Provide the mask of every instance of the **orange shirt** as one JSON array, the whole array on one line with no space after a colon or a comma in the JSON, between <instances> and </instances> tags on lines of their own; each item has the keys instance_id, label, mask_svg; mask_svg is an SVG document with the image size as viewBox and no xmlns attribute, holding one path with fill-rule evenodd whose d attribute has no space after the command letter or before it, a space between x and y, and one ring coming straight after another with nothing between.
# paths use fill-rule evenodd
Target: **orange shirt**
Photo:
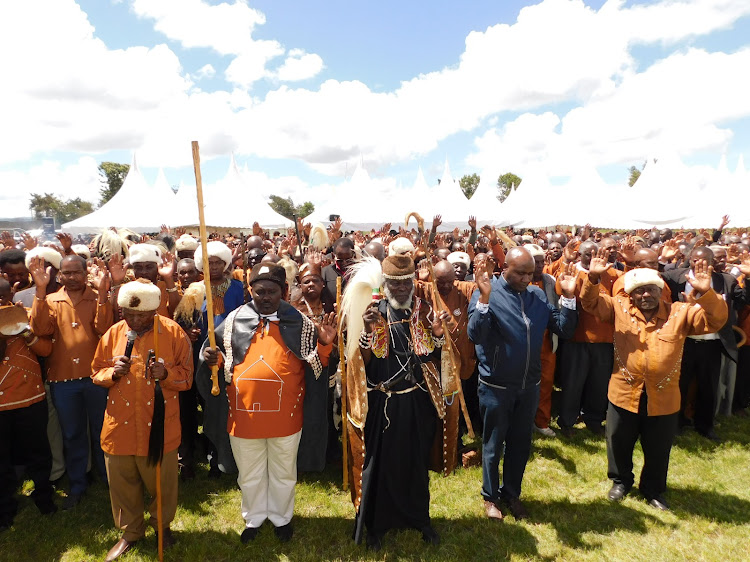
<instances>
[{"instance_id":1,"label":"orange shirt","mask_svg":"<svg viewBox=\"0 0 750 562\"><path fill-rule=\"evenodd\" d=\"M543 272L553 276L553 277L557 277L561 268L563 265L563 261L562 257L557 260L551 263L544 266Z\"/></svg>"},{"instance_id":2,"label":"orange shirt","mask_svg":"<svg viewBox=\"0 0 750 562\"><path fill-rule=\"evenodd\" d=\"M149 353L154 347L154 330L150 330L135 340L131 358L130 372L116 380L113 379L114 364L117 357L124 355L129 328L124 319L111 327L100 341L91 367L93 371L92 378L94 383L109 389L107 404L101 435L101 446L105 454L147 456L153 413L154 381L145 377L145 366ZM159 358L163 360L168 376L160 382L165 403L164 450L170 452L179 446L181 439L178 392L190 389L193 376L192 345L180 326L168 318L160 317L159 344Z\"/></svg>"},{"instance_id":3,"label":"orange shirt","mask_svg":"<svg viewBox=\"0 0 750 562\"><path fill-rule=\"evenodd\" d=\"M552 335L548 329L545 329L544 337L541 351L542 355L554 355L553 346ZM545 291L544 281L540 279L539 281L532 281L531 284L536 286L540 288L544 293Z\"/></svg>"},{"instance_id":4,"label":"orange shirt","mask_svg":"<svg viewBox=\"0 0 750 562\"><path fill-rule=\"evenodd\" d=\"M39 363L36 355L45 356L51 352L52 344L49 338L40 338L31 346L27 346L21 335L9 337L6 341L6 349L0 365L0 411L24 408L45 399L45 391Z\"/></svg>"},{"instance_id":5,"label":"orange shirt","mask_svg":"<svg viewBox=\"0 0 750 562\"><path fill-rule=\"evenodd\" d=\"M593 343L613 343L614 328L611 324L605 323L592 314L583 309L580 297L584 279L588 280L588 272L579 269L578 272L575 291L577 303L578 317L578 323L573 338L570 340L574 342ZM612 289L615 281L621 276L621 272L611 268L601 275L600 282L597 286L600 292L612 297ZM556 288L558 295L562 294L561 291L558 277Z\"/></svg>"},{"instance_id":6,"label":"orange shirt","mask_svg":"<svg viewBox=\"0 0 750 562\"><path fill-rule=\"evenodd\" d=\"M97 293L87 286L80 301L74 305L64 287L58 291L47 296L45 300L34 298L30 322L33 332L38 336L52 336L52 350L46 362L48 382L58 382L91 377L91 363L100 337L109 329L113 321L113 310L109 301L100 305L97 301Z\"/></svg>"},{"instance_id":7,"label":"orange shirt","mask_svg":"<svg viewBox=\"0 0 750 562\"><path fill-rule=\"evenodd\" d=\"M268 333L259 328L254 335L245 358L233 370L232 383L226 387L229 402L228 431L232 436L249 439L291 436L302 429L303 414L305 362L296 357L283 342L278 322L268 322ZM319 343L318 350L323 366L327 365L332 345L324 346Z\"/></svg>"}]
</instances>

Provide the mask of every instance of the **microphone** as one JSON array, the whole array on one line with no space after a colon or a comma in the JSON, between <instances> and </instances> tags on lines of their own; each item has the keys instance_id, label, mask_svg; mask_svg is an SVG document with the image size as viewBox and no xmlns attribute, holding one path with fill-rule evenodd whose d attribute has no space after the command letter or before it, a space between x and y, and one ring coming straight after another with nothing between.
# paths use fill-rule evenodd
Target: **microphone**
<instances>
[{"instance_id":1,"label":"microphone","mask_svg":"<svg viewBox=\"0 0 750 562\"><path fill-rule=\"evenodd\" d=\"M137 337L137 332L133 330L129 330L127 334L127 343L124 355L129 359L130 359L134 345L134 343Z\"/></svg>"}]
</instances>

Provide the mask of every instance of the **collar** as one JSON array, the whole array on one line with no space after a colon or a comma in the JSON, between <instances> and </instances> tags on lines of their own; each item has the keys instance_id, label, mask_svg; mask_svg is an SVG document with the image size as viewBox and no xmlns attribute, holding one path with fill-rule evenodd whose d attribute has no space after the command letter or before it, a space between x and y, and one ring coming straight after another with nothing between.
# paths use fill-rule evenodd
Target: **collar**
<instances>
[{"instance_id":1,"label":"collar","mask_svg":"<svg viewBox=\"0 0 750 562\"><path fill-rule=\"evenodd\" d=\"M58 291L47 296L51 302L69 302L72 306L72 300L67 291L65 287L61 287ZM86 287L81 298L81 301L88 300L97 300L97 295L91 287L87 286Z\"/></svg>"},{"instance_id":2,"label":"collar","mask_svg":"<svg viewBox=\"0 0 750 562\"><path fill-rule=\"evenodd\" d=\"M260 318L264 321L274 321L279 322L278 311L269 315L265 315L259 314Z\"/></svg>"}]
</instances>

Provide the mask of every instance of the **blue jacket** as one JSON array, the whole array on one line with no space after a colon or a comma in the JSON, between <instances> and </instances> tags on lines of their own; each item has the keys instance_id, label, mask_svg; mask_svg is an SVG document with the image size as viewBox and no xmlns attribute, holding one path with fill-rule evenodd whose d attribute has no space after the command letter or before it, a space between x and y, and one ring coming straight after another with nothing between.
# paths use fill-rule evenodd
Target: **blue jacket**
<instances>
[{"instance_id":1,"label":"blue jacket","mask_svg":"<svg viewBox=\"0 0 750 562\"><path fill-rule=\"evenodd\" d=\"M475 308L479 298L478 288L473 294L469 308L468 335L475 344L479 367L480 379L494 385L524 389L539 383L541 379L541 350L544 333L547 328L562 338L572 338L577 322L577 311L565 308L559 310L549 304L543 290L530 284L525 291L520 293L512 289L502 276L493 280L488 313L482 314Z\"/></svg>"}]
</instances>

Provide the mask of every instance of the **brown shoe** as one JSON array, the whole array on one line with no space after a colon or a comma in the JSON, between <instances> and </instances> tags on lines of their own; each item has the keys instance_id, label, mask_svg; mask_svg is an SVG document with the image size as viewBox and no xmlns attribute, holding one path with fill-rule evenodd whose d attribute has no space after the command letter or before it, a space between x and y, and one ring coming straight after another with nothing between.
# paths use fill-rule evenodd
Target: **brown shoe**
<instances>
[{"instance_id":1,"label":"brown shoe","mask_svg":"<svg viewBox=\"0 0 750 562\"><path fill-rule=\"evenodd\" d=\"M484 505L486 516L490 519L502 521L504 517L501 511L494 502L488 500L484 500Z\"/></svg>"},{"instance_id":2,"label":"brown shoe","mask_svg":"<svg viewBox=\"0 0 750 562\"><path fill-rule=\"evenodd\" d=\"M168 527L164 529L163 540L163 547L165 550L173 546L177 542L175 537L170 528ZM157 534L157 546L158 544L158 532Z\"/></svg>"},{"instance_id":3,"label":"brown shoe","mask_svg":"<svg viewBox=\"0 0 750 562\"><path fill-rule=\"evenodd\" d=\"M105 562L111 562L117 559L121 556L127 552L135 545L137 541L130 542L122 538L109 550L105 559Z\"/></svg>"}]
</instances>

